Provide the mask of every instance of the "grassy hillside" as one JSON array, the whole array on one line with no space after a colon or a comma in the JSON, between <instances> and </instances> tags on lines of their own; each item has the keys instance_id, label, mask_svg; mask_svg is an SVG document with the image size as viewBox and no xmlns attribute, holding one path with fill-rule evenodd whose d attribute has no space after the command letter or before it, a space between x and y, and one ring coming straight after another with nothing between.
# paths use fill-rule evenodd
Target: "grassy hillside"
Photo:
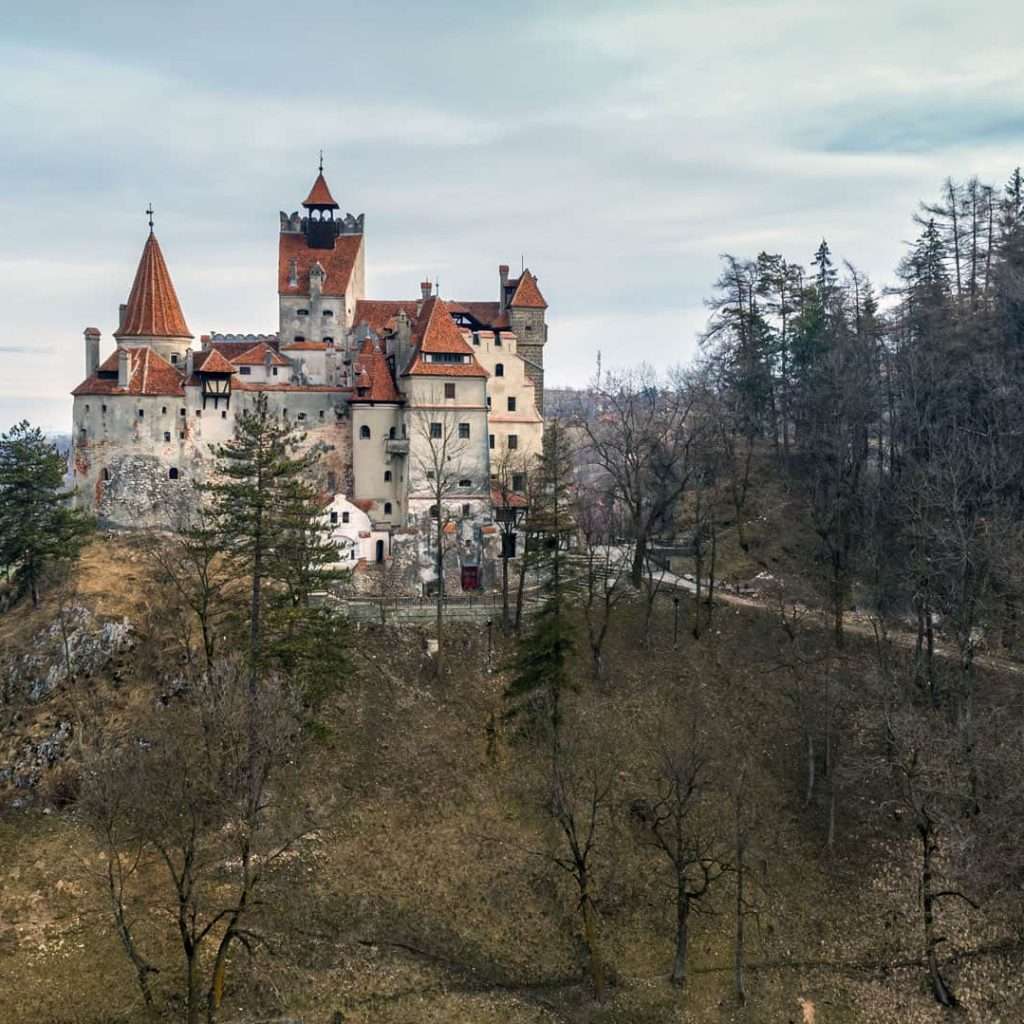
<instances>
[{"instance_id":1,"label":"grassy hillside","mask_svg":"<svg viewBox=\"0 0 1024 1024\"><path fill-rule=\"evenodd\" d=\"M895 815L841 790L835 850L825 850L827 807L822 798L802 807L799 728L783 660L787 640L768 612L722 605L706 637L672 646L672 607L667 601L656 610L649 646L641 649L642 608L628 604L611 627L608 678L595 686L582 670L568 717L575 748L614 766L612 805L597 844L596 878L602 949L614 977L608 1000L595 1004L585 977L571 882L544 857L558 840L545 810L544 759L534 744L487 723L501 712L503 648L488 668L485 633L469 627L453 631L450 679L434 680L420 630L365 627L354 633L353 671L320 712L316 739L304 771L318 826L268 888L258 918L269 943L250 960L241 952L232 959L221 1020L242 1022L287 1017L311 1022L447 1022L643 1024L658 1022L936 1022L948 1018L928 994L921 969L912 838ZM95 875L103 866L71 800L56 809L45 779L28 806L0 812L0 1021L90 1023L145 1020L127 962L113 932ZM639 842L629 807L651 789L651 755L660 739L684 733L694 722L713 745L715 789L709 811L729 837L734 783L745 766L749 801L756 812L752 860L761 914L749 923L748 1006L739 1010L732 999L733 877L725 875L692 926L691 981L683 993L668 984L674 923L663 865ZM156 595L148 592L130 539L95 541L81 562L77 599L101 619L128 616L138 633L133 651L91 678L63 685L38 705L15 700L3 711L6 740L61 718L88 730L92 715L116 716L130 725L133 710L159 697L172 673ZM949 954L963 954L947 968L963 1004L961 1020L988 1023L1018 1019L1023 987L1018 952L984 950L1009 934L968 909L951 909L944 917ZM158 895L154 884L134 910L141 920L141 941L164 968L154 983L171 1020L180 981L172 921ZM13 654L54 620L54 598L36 613L20 608L0 619L0 644ZM853 680L872 670L868 641L855 639L844 659L821 661L822 670ZM806 636L806 655L826 657L828 636Z\"/></svg>"}]
</instances>

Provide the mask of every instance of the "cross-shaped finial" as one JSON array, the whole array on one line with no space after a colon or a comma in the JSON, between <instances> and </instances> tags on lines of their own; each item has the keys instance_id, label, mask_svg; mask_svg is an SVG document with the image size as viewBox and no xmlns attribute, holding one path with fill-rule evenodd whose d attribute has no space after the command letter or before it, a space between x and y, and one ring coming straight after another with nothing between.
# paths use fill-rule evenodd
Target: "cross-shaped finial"
<instances>
[{"instance_id":1,"label":"cross-shaped finial","mask_svg":"<svg viewBox=\"0 0 1024 1024\"><path fill-rule=\"evenodd\" d=\"M322 174L323 172L323 150L321 147L319 155L319 173Z\"/></svg>"},{"instance_id":2,"label":"cross-shaped finial","mask_svg":"<svg viewBox=\"0 0 1024 1024\"><path fill-rule=\"evenodd\" d=\"M149 203L145 212L147 213L150 232L152 233L154 225L153 217L154 211L151 203Z\"/></svg>"}]
</instances>

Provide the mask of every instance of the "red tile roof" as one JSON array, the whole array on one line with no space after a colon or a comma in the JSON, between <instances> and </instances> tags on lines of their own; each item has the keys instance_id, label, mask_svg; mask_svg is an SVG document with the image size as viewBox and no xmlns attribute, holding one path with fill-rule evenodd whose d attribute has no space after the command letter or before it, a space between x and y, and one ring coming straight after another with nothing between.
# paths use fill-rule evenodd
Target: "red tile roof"
<instances>
[{"instance_id":1,"label":"red tile roof","mask_svg":"<svg viewBox=\"0 0 1024 1024\"><path fill-rule=\"evenodd\" d=\"M525 508L529 505L527 498L521 493L509 491L503 494L502 488L498 487L491 487L491 497L492 503L495 507L516 508Z\"/></svg>"},{"instance_id":2,"label":"red tile roof","mask_svg":"<svg viewBox=\"0 0 1024 1024\"><path fill-rule=\"evenodd\" d=\"M386 355L368 338L362 345L354 365L354 379L355 393L351 401L382 402L400 402L402 398L394 382Z\"/></svg>"},{"instance_id":3,"label":"red tile roof","mask_svg":"<svg viewBox=\"0 0 1024 1024\"><path fill-rule=\"evenodd\" d=\"M452 319L446 303L439 297L435 296L423 302L414 332L416 348L404 375L477 377L487 378L488 374L477 362L471 346L463 339L461 331ZM455 363L447 362L431 362L424 359L424 355L441 355L446 354L469 356L468 361Z\"/></svg>"},{"instance_id":4,"label":"red tile roof","mask_svg":"<svg viewBox=\"0 0 1024 1024\"><path fill-rule=\"evenodd\" d=\"M286 383L276 383L252 381L248 378L235 378L231 385L234 390L255 391L329 393L345 393L352 389L329 385L306 385Z\"/></svg>"},{"instance_id":5,"label":"red tile roof","mask_svg":"<svg viewBox=\"0 0 1024 1024\"><path fill-rule=\"evenodd\" d=\"M330 347L325 342L307 341L293 342L281 346L281 351L326 351Z\"/></svg>"},{"instance_id":6,"label":"red tile roof","mask_svg":"<svg viewBox=\"0 0 1024 1024\"><path fill-rule=\"evenodd\" d=\"M279 234L279 294L309 295L309 271L311 266L319 261L327 274L323 284L323 294L331 296L344 296L362 245L362 235L338 235L332 249L315 249L308 247L304 234L287 232ZM297 283L294 287L289 284L291 259L296 259Z\"/></svg>"},{"instance_id":7,"label":"red tile roof","mask_svg":"<svg viewBox=\"0 0 1024 1024\"><path fill-rule=\"evenodd\" d=\"M162 337L191 338L165 261L155 235L151 232L145 244L121 323L114 333L115 338L128 337Z\"/></svg>"},{"instance_id":8,"label":"red tile roof","mask_svg":"<svg viewBox=\"0 0 1024 1024\"><path fill-rule=\"evenodd\" d=\"M231 358L231 362L238 366L251 365L264 365L269 353L271 366L289 366L290 362L265 342L261 342L242 353Z\"/></svg>"},{"instance_id":9,"label":"red tile roof","mask_svg":"<svg viewBox=\"0 0 1024 1024\"><path fill-rule=\"evenodd\" d=\"M131 395L154 396L164 395L183 396L183 374L159 355L156 351L147 347L127 348L130 361L127 387L118 387L117 380L119 350L115 350L99 367L96 373L73 390L72 395Z\"/></svg>"},{"instance_id":10,"label":"red tile roof","mask_svg":"<svg viewBox=\"0 0 1024 1024\"><path fill-rule=\"evenodd\" d=\"M237 373L236 369L217 349L211 349L204 352L197 353L194 358L193 366L195 371L206 373Z\"/></svg>"},{"instance_id":11,"label":"red tile roof","mask_svg":"<svg viewBox=\"0 0 1024 1024\"><path fill-rule=\"evenodd\" d=\"M509 305L513 307L546 309L547 305L539 289L536 277L526 268L518 280L518 284Z\"/></svg>"},{"instance_id":12,"label":"red tile roof","mask_svg":"<svg viewBox=\"0 0 1024 1024\"><path fill-rule=\"evenodd\" d=\"M391 326L390 321L398 315L399 311L404 310L410 321L414 321L416 317L416 309L419 300L370 300L362 299L357 301L354 314L353 325L357 326L364 323L377 334L381 335Z\"/></svg>"},{"instance_id":13,"label":"red tile roof","mask_svg":"<svg viewBox=\"0 0 1024 1024\"><path fill-rule=\"evenodd\" d=\"M302 205L307 208L314 207L328 207L338 209L338 204L334 201L322 172L320 172L317 177L306 200L303 201Z\"/></svg>"}]
</instances>

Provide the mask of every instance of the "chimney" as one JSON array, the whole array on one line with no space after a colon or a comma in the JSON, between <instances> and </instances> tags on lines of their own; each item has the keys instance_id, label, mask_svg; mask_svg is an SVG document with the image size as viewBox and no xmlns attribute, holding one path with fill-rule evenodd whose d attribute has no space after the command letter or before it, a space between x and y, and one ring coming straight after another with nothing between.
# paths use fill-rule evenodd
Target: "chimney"
<instances>
[{"instance_id":1,"label":"chimney","mask_svg":"<svg viewBox=\"0 0 1024 1024\"><path fill-rule=\"evenodd\" d=\"M421 281L420 288L421 286L421 297L424 302L431 297L432 291L432 284L429 280Z\"/></svg>"},{"instance_id":2,"label":"chimney","mask_svg":"<svg viewBox=\"0 0 1024 1024\"><path fill-rule=\"evenodd\" d=\"M130 368L130 354L128 348L120 347L118 350L118 371L117 386L120 388L128 388Z\"/></svg>"},{"instance_id":3,"label":"chimney","mask_svg":"<svg viewBox=\"0 0 1024 1024\"><path fill-rule=\"evenodd\" d=\"M123 303L119 305L119 331L123 328L124 324L125 316L127 308L127 304Z\"/></svg>"},{"instance_id":4,"label":"chimney","mask_svg":"<svg viewBox=\"0 0 1024 1024\"><path fill-rule=\"evenodd\" d=\"M97 371L99 363L99 353L100 331L93 327L87 327L84 331L86 359L86 377L92 377Z\"/></svg>"},{"instance_id":5,"label":"chimney","mask_svg":"<svg viewBox=\"0 0 1024 1024\"><path fill-rule=\"evenodd\" d=\"M190 347L186 352L186 380L192 376L194 372L194 351Z\"/></svg>"},{"instance_id":6,"label":"chimney","mask_svg":"<svg viewBox=\"0 0 1024 1024\"><path fill-rule=\"evenodd\" d=\"M272 360L272 352L269 346L266 349L264 356L264 367L266 375L269 378L271 374Z\"/></svg>"},{"instance_id":7,"label":"chimney","mask_svg":"<svg viewBox=\"0 0 1024 1024\"><path fill-rule=\"evenodd\" d=\"M503 264L499 266L499 278L500 282L499 295L499 311L504 312L506 308L506 294L508 282L509 270L509 265Z\"/></svg>"}]
</instances>

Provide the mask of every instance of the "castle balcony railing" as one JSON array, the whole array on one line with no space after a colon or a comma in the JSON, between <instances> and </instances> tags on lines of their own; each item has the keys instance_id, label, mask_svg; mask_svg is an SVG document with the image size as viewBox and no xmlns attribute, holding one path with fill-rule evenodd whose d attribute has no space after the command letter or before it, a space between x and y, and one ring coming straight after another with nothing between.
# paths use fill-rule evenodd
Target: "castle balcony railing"
<instances>
[{"instance_id":1,"label":"castle balcony railing","mask_svg":"<svg viewBox=\"0 0 1024 1024\"><path fill-rule=\"evenodd\" d=\"M389 438L385 442L385 450L387 454L394 455L407 455L409 452L409 440L406 438L397 439Z\"/></svg>"}]
</instances>

